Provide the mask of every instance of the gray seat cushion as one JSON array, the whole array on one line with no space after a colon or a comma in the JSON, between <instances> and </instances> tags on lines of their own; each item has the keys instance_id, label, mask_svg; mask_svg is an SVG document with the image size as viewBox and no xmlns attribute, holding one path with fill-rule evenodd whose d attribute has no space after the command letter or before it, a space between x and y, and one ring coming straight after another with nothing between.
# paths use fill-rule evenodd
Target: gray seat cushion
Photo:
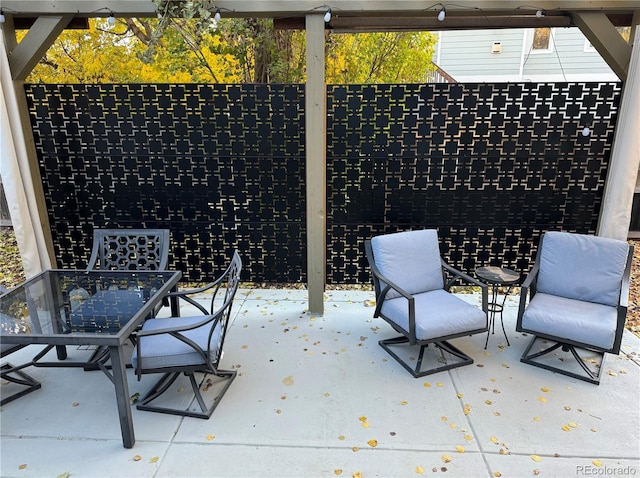
<instances>
[{"instance_id":1,"label":"gray seat cushion","mask_svg":"<svg viewBox=\"0 0 640 478\"><path fill-rule=\"evenodd\" d=\"M390 234L373 237L371 241L372 250L376 264L381 274L410 294L414 294L444 288L444 282L437 234L437 230L418 230ZM398 297L397 293L390 291L385 297L389 298Z\"/></svg>"},{"instance_id":2,"label":"gray seat cushion","mask_svg":"<svg viewBox=\"0 0 640 478\"><path fill-rule=\"evenodd\" d=\"M480 309L451 294L444 290L440 289L414 295L416 320L416 339L421 340L429 340L470 331L476 331L486 328L487 320L486 314ZM408 314L408 301L404 298L400 297L384 301L381 310L383 315L397 324L405 330L409 331Z\"/></svg>"},{"instance_id":3,"label":"gray seat cushion","mask_svg":"<svg viewBox=\"0 0 640 478\"><path fill-rule=\"evenodd\" d=\"M538 292L531 300L522 317L522 327L526 330L536 332L567 339L602 349L609 349L613 347L617 325L617 308L611 306L556 296Z\"/></svg>"},{"instance_id":4,"label":"gray seat cushion","mask_svg":"<svg viewBox=\"0 0 640 478\"><path fill-rule=\"evenodd\" d=\"M142 358L142 369L154 369L170 367L196 366L205 363L202 356L195 351L193 347L167 333L155 335L138 337L138 348L134 349L132 360L133 367L137 367L138 359L138 349ZM167 328L184 327L197 323L203 320L205 316L189 317L159 318L146 320L141 331L159 330ZM180 333L193 341L207 354L209 333L213 324L209 322L199 327ZM211 355L214 360L217 354L220 335L220 327L218 323L212 335L211 344Z\"/></svg>"},{"instance_id":5,"label":"gray seat cushion","mask_svg":"<svg viewBox=\"0 0 640 478\"><path fill-rule=\"evenodd\" d=\"M594 236L551 231L544 235L540 259L540 270L537 281L537 291L552 295L613 306L617 306L619 302L621 285L628 255L629 245L623 241Z\"/></svg>"}]
</instances>

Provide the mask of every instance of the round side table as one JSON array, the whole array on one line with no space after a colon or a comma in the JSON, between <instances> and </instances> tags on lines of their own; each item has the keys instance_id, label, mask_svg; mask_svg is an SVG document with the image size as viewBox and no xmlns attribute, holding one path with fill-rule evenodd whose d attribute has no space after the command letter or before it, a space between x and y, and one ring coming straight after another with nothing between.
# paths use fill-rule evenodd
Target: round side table
<instances>
[{"instance_id":1,"label":"round side table","mask_svg":"<svg viewBox=\"0 0 640 478\"><path fill-rule=\"evenodd\" d=\"M486 349L488 344L489 335L495 333L495 323L496 315L500 314L501 325L508 347L510 344L504 327L503 316L503 311L507 296L510 292L513 286L520 282L520 274L513 270L507 268L490 266L476 268L475 275L490 287L491 295L488 306L488 322L489 328L484 348ZM499 287L509 287L501 302L498 301L498 297Z\"/></svg>"}]
</instances>

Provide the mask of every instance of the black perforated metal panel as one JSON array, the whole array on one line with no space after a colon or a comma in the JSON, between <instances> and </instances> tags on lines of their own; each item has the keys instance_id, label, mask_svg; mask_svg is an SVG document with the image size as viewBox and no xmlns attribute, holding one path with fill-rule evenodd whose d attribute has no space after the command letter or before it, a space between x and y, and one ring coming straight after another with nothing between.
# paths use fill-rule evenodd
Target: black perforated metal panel
<instances>
[{"instance_id":1,"label":"black perforated metal panel","mask_svg":"<svg viewBox=\"0 0 640 478\"><path fill-rule=\"evenodd\" d=\"M441 238L443 255L454 265L471 272L478 265L499 264L525 271L530 267L540 234L549 228L588 233L595 232L609 159L620 92L619 83L565 84L493 84L357 85L328 87L327 146L327 278L330 283L370 282L362 244L371 235L412 228L437 227ZM92 227L138 227L171 229L170 267L184 271L186 280L205 281L220 273L234 248L238 248L244 260L243 281L305 282L306 246L303 85L26 85L56 251L61 267L84 267L89 254ZM592 131L588 138L579 134L587 123Z\"/></svg>"},{"instance_id":2,"label":"black perforated metal panel","mask_svg":"<svg viewBox=\"0 0 640 478\"><path fill-rule=\"evenodd\" d=\"M373 235L401 230L426 227L439 229L442 254L454 265L472 273L477 266L490 264L508 266L524 272L532 265L537 243L542 232L552 229L588 233L595 233L609 159L620 92L620 84L451 84L331 86L328 94L329 232L329 275L335 281L367 281L370 275L362 251L362 240ZM582 136L583 127L589 125L591 136Z\"/></svg>"},{"instance_id":3,"label":"black perforated metal panel","mask_svg":"<svg viewBox=\"0 0 640 478\"><path fill-rule=\"evenodd\" d=\"M171 232L170 267L182 270L187 281L209 281L222 272L234 248L238 249L244 261L243 280L278 282L297 282L303 279L305 228L303 213L305 207L304 132L301 85L28 85L27 89L56 250L61 267L84 267L88 258L93 227L133 227L168 228Z\"/></svg>"}]
</instances>

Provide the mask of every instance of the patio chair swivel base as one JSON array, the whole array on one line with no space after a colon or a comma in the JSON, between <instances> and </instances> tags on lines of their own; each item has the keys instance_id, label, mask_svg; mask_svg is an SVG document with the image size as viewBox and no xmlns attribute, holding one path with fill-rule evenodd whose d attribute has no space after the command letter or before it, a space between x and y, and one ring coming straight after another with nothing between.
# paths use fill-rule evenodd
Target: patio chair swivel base
<instances>
[{"instance_id":1,"label":"patio chair swivel base","mask_svg":"<svg viewBox=\"0 0 640 478\"><path fill-rule=\"evenodd\" d=\"M599 384L603 365L605 358L605 353L594 349L584 348L561 342L549 341L540 337L534 336L525 350L520 360L521 362L594 384ZM536 352L529 353L537 341L542 341L546 344ZM587 357L581 356L578 352L579 349L584 355L590 355ZM569 352L572 356L566 356ZM565 353L556 353L561 351Z\"/></svg>"},{"instance_id":2,"label":"patio chair swivel base","mask_svg":"<svg viewBox=\"0 0 640 478\"><path fill-rule=\"evenodd\" d=\"M194 372L170 372L163 375L139 402L136 407L140 410L205 419L209 419L224 395L237 375L237 371L218 370L214 373L203 373L203 377L198 381ZM183 390L187 387L176 387L177 392L172 394L170 389L181 375L188 378L193 393L190 397L188 404L184 407L185 394Z\"/></svg>"},{"instance_id":3,"label":"patio chair swivel base","mask_svg":"<svg viewBox=\"0 0 640 478\"><path fill-rule=\"evenodd\" d=\"M5 363L0 367L1 371L0 377L4 381L24 387L23 389L12 394L4 398L0 401L0 407L14 400L41 388L41 383L22 371L20 369L32 364L29 363L18 366L14 366L9 363Z\"/></svg>"},{"instance_id":4,"label":"patio chair swivel base","mask_svg":"<svg viewBox=\"0 0 640 478\"><path fill-rule=\"evenodd\" d=\"M398 337L379 341L379 345L416 378L467 365L473 364L473 359L447 341L440 341L425 343L419 343L414 347L406 347L410 340L405 336ZM418 346L420 351L414 368L409 362L413 362L414 357L403 358L391 348L395 346L402 346L403 351L414 352ZM428 362L436 362L444 365L438 365L422 370L422 365L429 345L434 345L434 348L430 350L432 356Z\"/></svg>"}]
</instances>

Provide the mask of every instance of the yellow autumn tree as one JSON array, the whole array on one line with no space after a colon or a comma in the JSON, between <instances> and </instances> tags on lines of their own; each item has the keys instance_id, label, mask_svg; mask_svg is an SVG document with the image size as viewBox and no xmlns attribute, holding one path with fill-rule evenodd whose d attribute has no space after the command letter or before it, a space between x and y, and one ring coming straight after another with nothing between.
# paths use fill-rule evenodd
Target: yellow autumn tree
<instances>
[{"instance_id":1,"label":"yellow autumn tree","mask_svg":"<svg viewBox=\"0 0 640 478\"><path fill-rule=\"evenodd\" d=\"M215 31L198 38L196 43L184 38L179 30L167 31L155 52L152 62L141 61L153 25L133 19L119 19L113 27L104 19L89 19L89 29L64 31L27 78L28 83L154 83L191 82L195 83L222 82L234 83L239 81L237 62L232 55L226 54Z\"/></svg>"}]
</instances>

